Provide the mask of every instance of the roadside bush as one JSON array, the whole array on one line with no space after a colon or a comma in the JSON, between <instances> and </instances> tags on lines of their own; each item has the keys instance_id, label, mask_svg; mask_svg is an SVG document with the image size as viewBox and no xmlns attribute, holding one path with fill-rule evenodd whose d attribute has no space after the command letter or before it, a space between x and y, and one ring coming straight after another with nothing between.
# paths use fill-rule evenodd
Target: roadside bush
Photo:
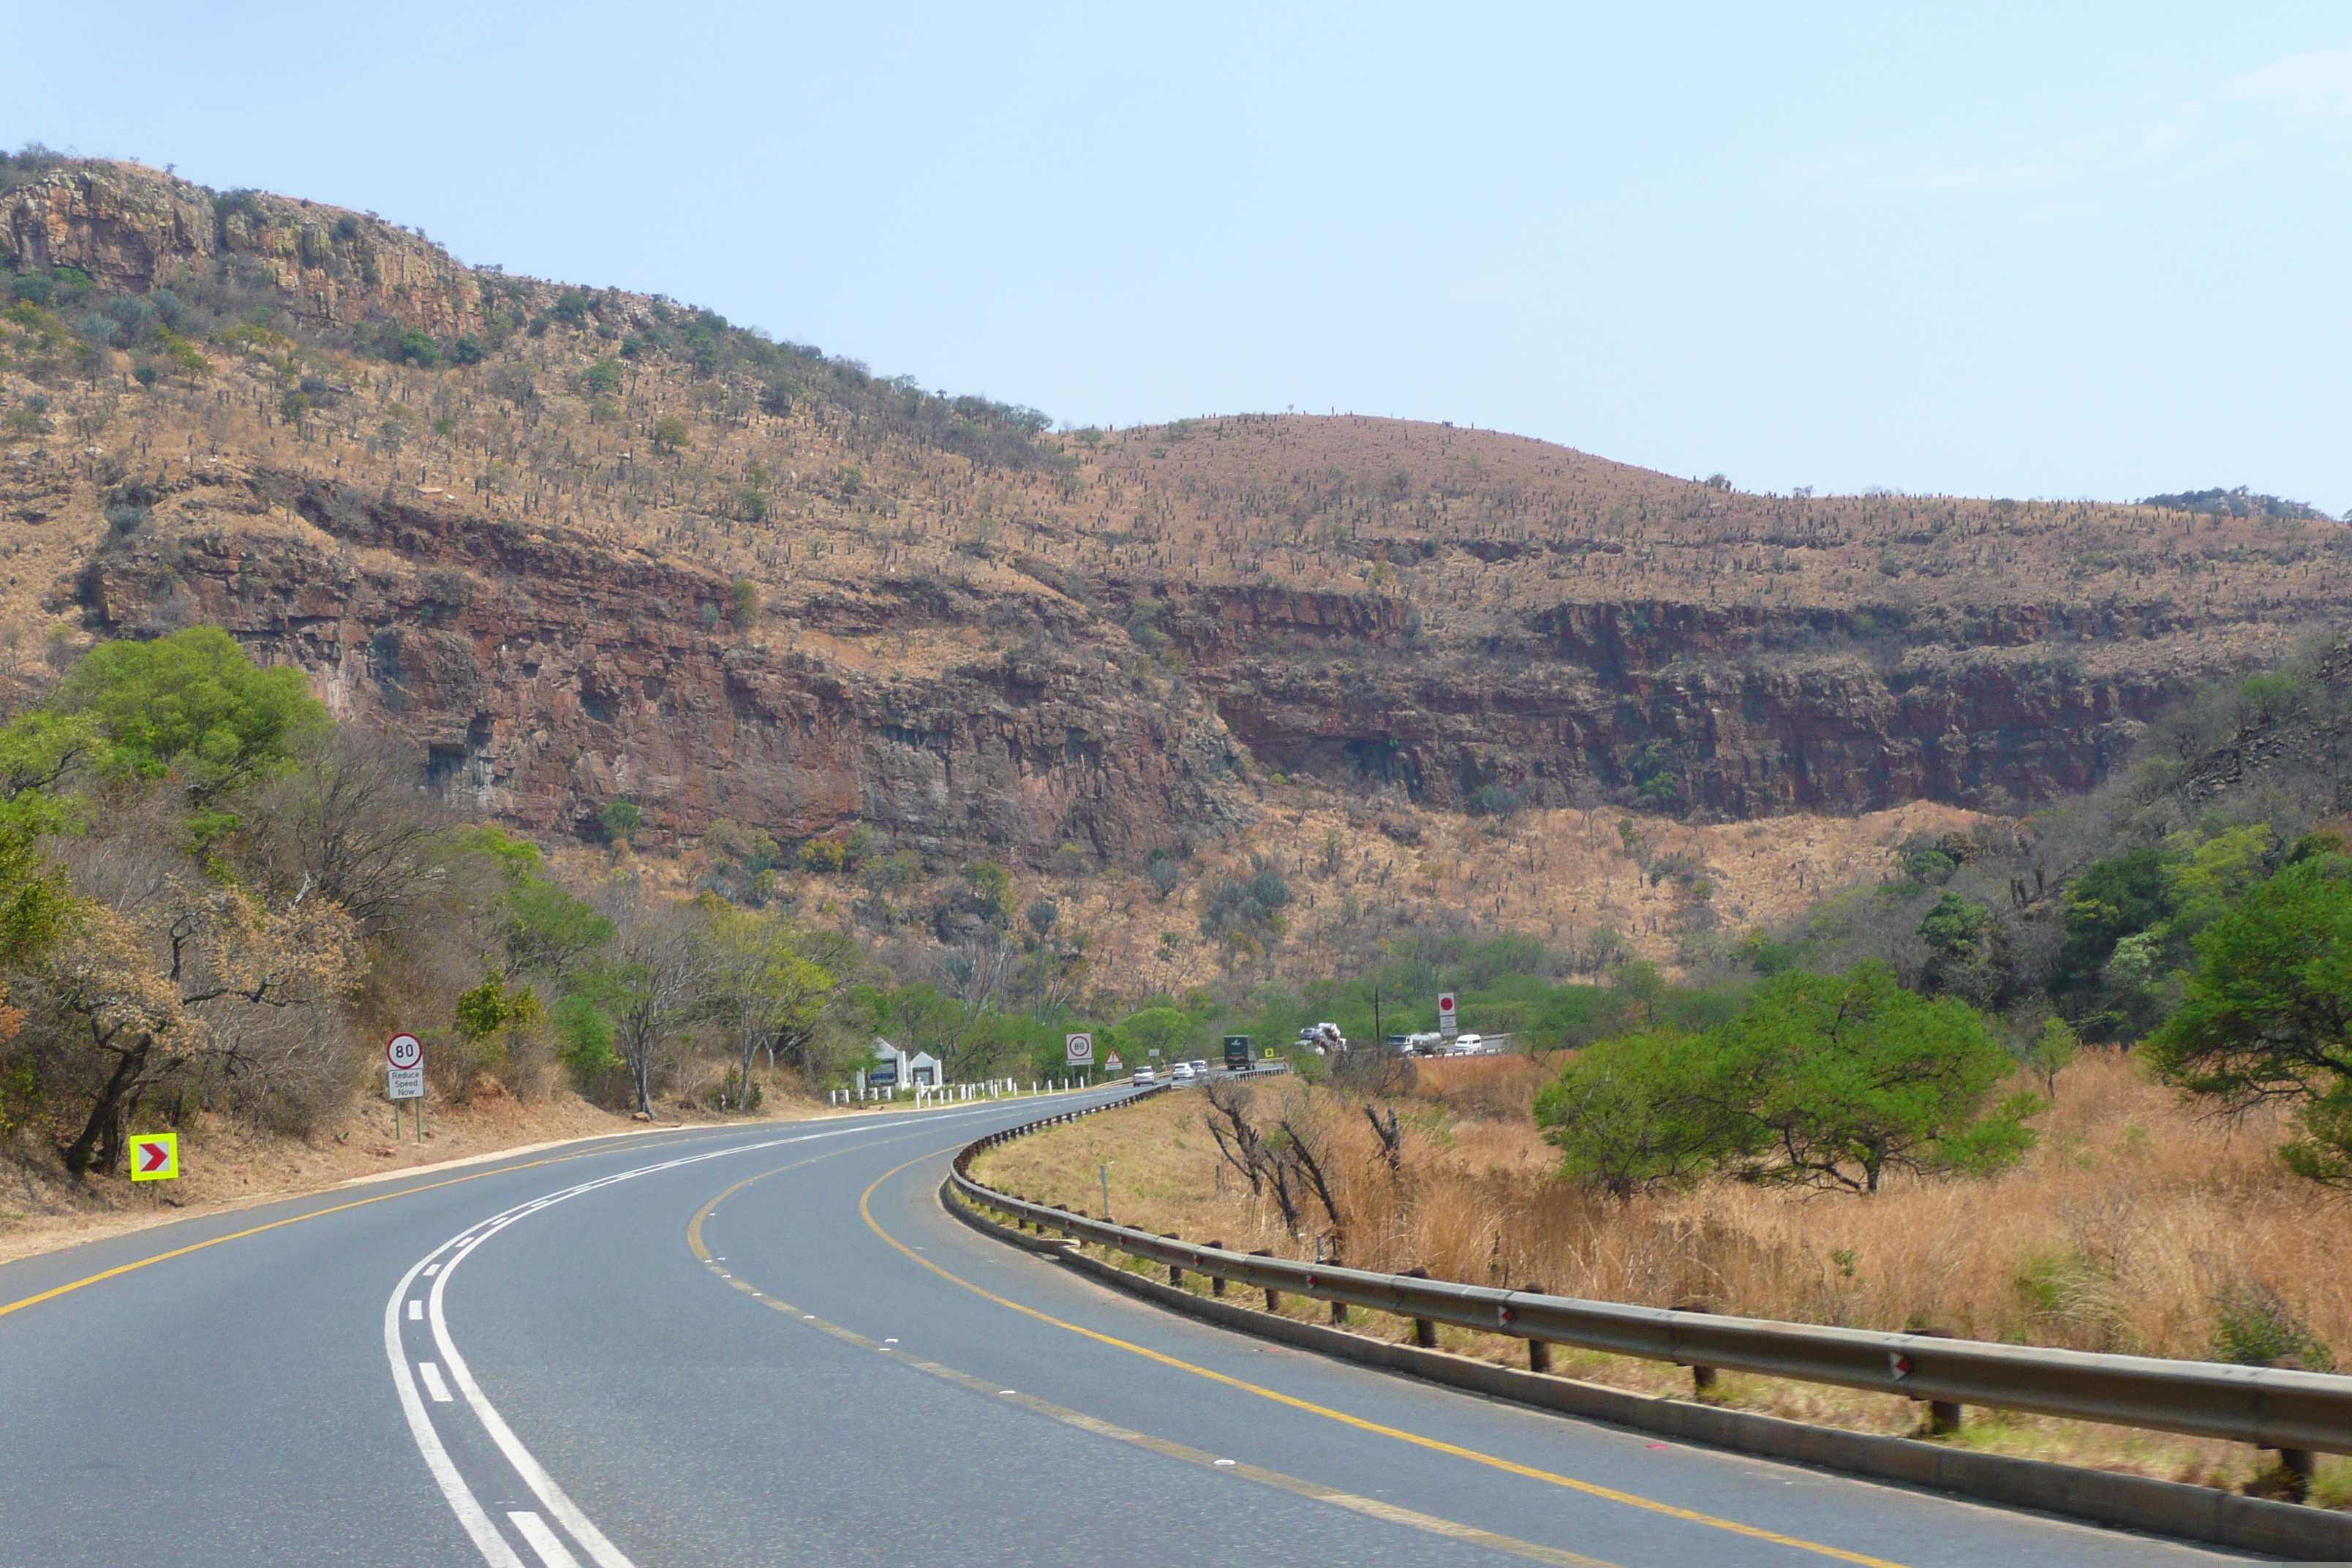
<instances>
[{"instance_id":1,"label":"roadside bush","mask_svg":"<svg viewBox=\"0 0 2352 1568\"><path fill-rule=\"evenodd\" d=\"M2243 1284L2227 1288L2215 1298L2216 1325L2212 1354L2217 1361L2249 1366L2270 1366L2291 1358L2309 1372L2332 1373L2337 1368L2332 1349L2311 1331L2274 1289L2260 1284Z\"/></svg>"}]
</instances>

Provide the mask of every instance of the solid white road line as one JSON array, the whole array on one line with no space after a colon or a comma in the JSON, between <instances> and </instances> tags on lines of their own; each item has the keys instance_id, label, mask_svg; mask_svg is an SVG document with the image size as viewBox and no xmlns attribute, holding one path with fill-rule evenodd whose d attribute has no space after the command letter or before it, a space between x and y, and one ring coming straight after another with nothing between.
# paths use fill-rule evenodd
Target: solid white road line
<instances>
[{"instance_id":1,"label":"solid white road line","mask_svg":"<svg viewBox=\"0 0 2352 1568\"><path fill-rule=\"evenodd\" d=\"M423 1299L411 1299L408 1303L407 1317L410 1321L421 1321L423 1314Z\"/></svg>"},{"instance_id":2,"label":"solid white road line","mask_svg":"<svg viewBox=\"0 0 2352 1568\"><path fill-rule=\"evenodd\" d=\"M428 1469L459 1522L490 1568L527 1568L499 1532L464 1481L435 1430L403 1346L398 1305L420 1270L414 1265L387 1300L383 1329L385 1346L404 1415Z\"/></svg>"},{"instance_id":3,"label":"solid white road line","mask_svg":"<svg viewBox=\"0 0 2352 1568\"><path fill-rule=\"evenodd\" d=\"M425 1302L433 1337L457 1390L518 1474L600 1568L636 1568L572 1500L520 1440L480 1388L447 1331L443 1299L449 1279L470 1253L509 1225L565 1200L642 1176L726 1157L866 1131L899 1131L970 1119L1005 1109L994 1103L967 1110L925 1116L919 1121L869 1123L738 1145L639 1166L547 1194L471 1225L411 1267L387 1301L384 1320L387 1353L413 1438L456 1515L491 1568L526 1568L466 1483L434 1429L400 1342L399 1305L419 1275L434 1280ZM417 1363L436 1400L451 1398L435 1363ZM551 1529L538 1514L509 1513L519 1531L527 1516L543 1531ZM559 1552L565 1549L551 1531L548 1538Z\"/></svg>"},{"instance_id":4,"label":"solid white road line","mask_svg":"<svg viewBox=\"0 0 2352 1568\"><path fill-rule=\"evenodd\" d=\"M579 1568L578 1561L551 1529L537 1513L530 1511L509 1511L508 1517L547 1568Z\"/></svg>"},{"instance_id":5,"label":"solid white road line","mask_svg":"<svg viewBox=\"0 0 2352 1568\"><path fill-rule=\"evenodd\" d=\"M429 1362L419 1363L419 1371L430 1396L436 1403L453 1403L453 1397L436 1363Z\"/></svg>"}]
</instances>

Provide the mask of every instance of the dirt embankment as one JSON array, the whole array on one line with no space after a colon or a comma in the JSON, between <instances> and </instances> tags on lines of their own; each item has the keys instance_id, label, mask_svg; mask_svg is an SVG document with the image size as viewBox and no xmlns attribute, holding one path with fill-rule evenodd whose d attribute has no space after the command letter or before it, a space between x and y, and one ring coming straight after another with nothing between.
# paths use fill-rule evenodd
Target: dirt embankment
<instances>
[{"instance_id":1,"label":"dirt embankment","mask_svg":"<svg viewBox=\"0 0 2352 1568\"><path fill-rule=\"evenodd\" d=\"M650 1124L595 1106L567 1090L535 1098L481 1097L462 1107L427 1106L421 1141L404 1112L399 1139L393 1136L391 1113L381 1100L361 1102L341 1124L307 1138L288 1137L202 1113L180 1129L184 1175L176 1181L133 1184L121 1175L68 1184L51 1169L21 1158L0 1162L0 1262L56 1250L108 1236L455 1163L467 1163L557 1142L740 1121L788 1120L829 1114L823 1104L781 1099L761 1117L725 1119L707 1113L681 1113Z\"/></svg>"}]
</instances>

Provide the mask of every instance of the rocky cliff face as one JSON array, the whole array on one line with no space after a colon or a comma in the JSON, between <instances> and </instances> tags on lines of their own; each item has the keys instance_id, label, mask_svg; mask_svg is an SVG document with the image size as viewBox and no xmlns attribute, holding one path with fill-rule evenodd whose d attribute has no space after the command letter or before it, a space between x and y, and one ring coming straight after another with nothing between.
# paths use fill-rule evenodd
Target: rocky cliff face
<instances>
[{"instance_id":1,"label":"rocky cliff face","mask_svg":"<svg viewBox=\"0 0 2352 1568\"><path fill-rule=\"evenodd\" d=\"M1570 605L1467 648L1436 643L1411 630L1397 600L1350 605L1262 592L1236 599L1205 595L1161 622L1176 635L1223 718L1264 764L1291 773L1400 784L1429 804L1468 807L1483 786L1502 786L1530 805L1628 799L1660 809L1746 817L1795 810L1852 814L1924 798L2001 808L2088 788L2135 740L2141 723L2214 668L2085 658L2001 616L1974 628L1910 626L1899 639L1838 609L1758 615L1676 603Z\"/></svg>"},{"instance_id":2,"label":"rocky cliff face","mask_svg":"<svg viewBox=\"0 0 2352 1568\"><path fill-rule=\"evenodd\" d=\"M1055 599L953 604L882 595L832 616L835 637L873 638L988 619L1012 634L1009 646L888 672L860 668L816 648L774 647L733 627L734 587L725 576L478 518L454 505L384 500L297 473L216 468L161 499L176 523L100 549L85 569L79 591L89 619L109 635L150 635L199 621L226 626L261 658L307 668L337 715L414 740L432 776L454 801L539 832L588 832L606 802L630 798L658 838L689 841L721 816L760 826L789 840L867 821L928 854L1042 859L1064 843L1130 862L1171 841L1183 826L1234 821L1236 754L1205 704L1139 687L1090 639L1084 617Z\"/></svg>"},{"instance_id":3,"label":"rocky cliff face","mask_svg":"<svg viewBox=\"0 0 2352 1568\"><path fill-rule=\"evenodd\" d=\"M329 326L380 319L449 337L480 330L482 293L475 273L424 237L365 215L252 191L219 195L152 170L127 163L83 163L50 174L13 192L0 205L0 258L19 272L62 266L77 268L106 289L142 294L195 268L223 266L276 291L298 319Z\"/></svg>"}]
</instances>

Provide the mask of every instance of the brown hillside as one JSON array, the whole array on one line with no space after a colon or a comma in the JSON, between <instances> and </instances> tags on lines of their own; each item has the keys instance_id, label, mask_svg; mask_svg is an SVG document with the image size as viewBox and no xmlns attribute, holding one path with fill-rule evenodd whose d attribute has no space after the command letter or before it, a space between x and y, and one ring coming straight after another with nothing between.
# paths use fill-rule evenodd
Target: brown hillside
<instances>
[{"instance_id":1,"label":"brown hillside","mask_svg":"<svg viewBox=\"0 0 2352 1568\"><path fill-rule=\"evenodd\" d=\"M2087 784L2184 680L2270 658L2344 596L2339 527L2089 504L1742 495L1495 433L1349 417L1234 416L1118 433L1031 437L1018 412L876 379L856 363L770 344L669 301L473 271L393 225L279 197L214 194L129 164L67 163L0 195L0 251L21 277L66 264L96 280L86 300L20 306L0 326L0 516L7 519L0 636L29 659L59 626L79 638L216 620L265 657L302 663L337 707L412 734L452 794L541 830L579 827L616 795L636 800L659 837L689 840L721 816L797 837L865 819L928 854L1043 860L1063 844L1135 864L1152 847L1243 821L1260 774L1279 771L1458 807L1491 785L1535 805L1627 802L1688 816L1869 811L1924 798L1995 809ZM86 312L165 288L190 305L185 331L94 342Z\"/></svg>"}]
</instances>

